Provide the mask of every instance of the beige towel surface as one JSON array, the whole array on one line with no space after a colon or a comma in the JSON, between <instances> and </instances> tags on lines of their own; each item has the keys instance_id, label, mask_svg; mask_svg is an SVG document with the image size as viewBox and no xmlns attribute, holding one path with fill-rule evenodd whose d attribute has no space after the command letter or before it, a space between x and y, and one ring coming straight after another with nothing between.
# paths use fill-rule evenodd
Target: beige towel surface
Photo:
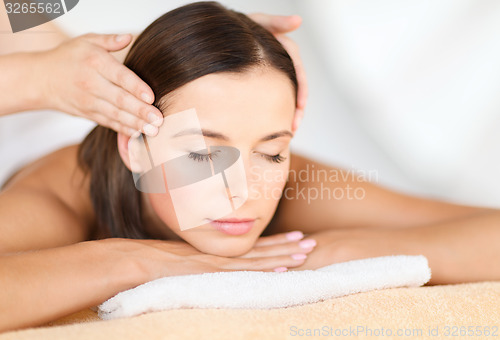
<instances>
[{"instance_id":1,"label":"beige towel surface","mask_svg":"<svg viewBox=\"0 0 500 340\"><path fill-rule=\"evenodd\" d=\"M0 334L0 340L13 339L35 339L39 340L68 339L72 340L87 339L232 339L260 339L335 338L335 332L350 338L371 338L392 338L387 335L390 329L394 338L442 338L448 332L456 332L457 336L449 337L455 339L478 338L500 339L500 282L481 282L481 283L389 289L351 295L302 306L268 310L191 309L175 310L146 314L131 318L103 321L99 320L95 312L88 310L77 313L42 327ZM490 331L497 329L497 336L477 336L479 330L485 331L487 326ZM467 332L469 326L473 327L476 336L459 336L461 331ZM415 335L397 337L398 330ZM305 336L316 332L317 336Z\"/></svg>"}]
</instances>

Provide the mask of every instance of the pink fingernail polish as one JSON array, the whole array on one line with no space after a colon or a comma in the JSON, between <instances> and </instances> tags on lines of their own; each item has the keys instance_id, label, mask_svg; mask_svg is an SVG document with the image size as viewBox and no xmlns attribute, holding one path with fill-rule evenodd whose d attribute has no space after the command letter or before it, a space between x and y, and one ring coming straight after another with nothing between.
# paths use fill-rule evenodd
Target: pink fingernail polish
<instances>
[{"instance_id":1,"label":"pink fingernail polish","mask_svg":"<svg viewBox=\"0 0 500 340\"><path fill-rule=\"evenodd\" d=\"M301 239L305 236L304 235L301 231L294 231L286 234L286 238L290 241L296 241Z\"/></svg>"},{"instance_id":2,"label":"pink fingernail polish","mask_svg":"<svg viewBox=\"0 0 500 340\"><path fill-rule=\"evenodd\" d=\"M273 270L276 272L286 272L288 268L286 267L278 267Z\"/></svg>"},{"instance_id":3,"label":"pink fingernail polish","mask_svg":"<svg viewBox=\"0 0 500 340\"><path fill-rule=\"evenodd\" d=\"M307 258L307 255L305 254L299 253L297 254L293 254L291 255L292 259L297 260L303 260Z\"/></svg>"},{"instance_id":4,"label":"pink fingernail polish","mask_svg":"<svg viewBox=\"0 0 500 340\"><path fill-rule=\"evenodd\" d=\"M298 243L301 248L307 249L305 248L311 248L317 245L316 241L313 239L306 239L308 240L304 240Z\"/></svg>"}]
</instances>

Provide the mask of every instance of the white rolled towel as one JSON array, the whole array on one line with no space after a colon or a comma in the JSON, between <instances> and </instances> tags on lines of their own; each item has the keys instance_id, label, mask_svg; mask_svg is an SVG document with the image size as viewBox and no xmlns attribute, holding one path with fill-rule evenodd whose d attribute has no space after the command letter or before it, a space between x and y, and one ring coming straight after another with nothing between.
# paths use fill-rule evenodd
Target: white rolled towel
<instances>
[{"instance_id":1,"label":"white rolled towel","mask_svg":"<svg viewBox=\"0 0 500 340\"><path fill-rule=\"evenodd\" d=\"M167 277L148 282L137 287L120 293L101 304L97 313L103 319L112 319L133 316L148 312L182 308L200 308L263 309L286 307L304 304L366 291L389 288L421 286L429 281L431 274L427 259L421 255L417 256L397 255L356 260L334 264L314 270L280 272L245 271L223 272Z\"/></svg>"}]
</instances>

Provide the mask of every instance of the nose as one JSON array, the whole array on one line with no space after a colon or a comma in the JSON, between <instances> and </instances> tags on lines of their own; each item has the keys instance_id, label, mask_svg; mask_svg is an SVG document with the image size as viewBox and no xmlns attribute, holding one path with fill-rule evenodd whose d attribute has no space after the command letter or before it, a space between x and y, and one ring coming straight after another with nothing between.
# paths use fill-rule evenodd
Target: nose
<instances>
[{"instance_id":1,"label":"nose","mask_svg":"<svg viewBox=\"0 0 500 340\"><path fill-rule=\"evenodd\" d=\"M233 209L237 209L243 205L248 198L248 192L247 177L244 164L241 155L234 163L223 172L224 181L228 192L228 195L232 203Z\"/></svg>"}]
</instances>

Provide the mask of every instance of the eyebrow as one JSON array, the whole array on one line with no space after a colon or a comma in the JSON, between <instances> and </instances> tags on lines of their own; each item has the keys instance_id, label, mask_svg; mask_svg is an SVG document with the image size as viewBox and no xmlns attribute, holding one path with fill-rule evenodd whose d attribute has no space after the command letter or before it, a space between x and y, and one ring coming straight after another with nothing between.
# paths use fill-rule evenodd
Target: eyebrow
<instances>
[{"instance_id":1,"label":"eyebrow","mask_svg":"<svg viewBox=\"0 0 500 340\"><path fill-rule=\"evenodd\" d=\"M210 130L205 129L201 129L201 134L199 129L194 128L192 129L187 129L177 133L172 137L178 137L188 135L202 135L205 137L217 139L225 141L230 141L229 137L217 132ZM259 142L263 142L268 141L282 137L286 136L293 137L292 131L284 130L280 130L282 131L275 132L265 136L259 139Z\"/></svg>"}]
</instances>

